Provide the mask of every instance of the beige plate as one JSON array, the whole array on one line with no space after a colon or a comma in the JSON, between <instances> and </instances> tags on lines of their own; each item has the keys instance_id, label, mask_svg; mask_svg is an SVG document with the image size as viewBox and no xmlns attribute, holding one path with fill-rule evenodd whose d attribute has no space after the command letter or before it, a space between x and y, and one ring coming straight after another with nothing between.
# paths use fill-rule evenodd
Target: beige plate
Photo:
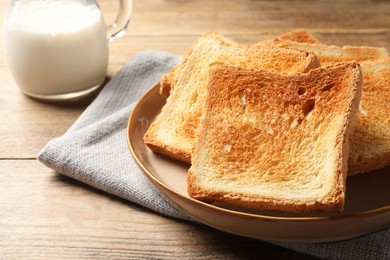
<instances>
[{"instance_id":1,"label":"beige plate","mask_svg":"<svg viewBox=\"0 0 390 260\"><path fill-rule=\"evenodd\" d=\"M144 95L135 108L129 120L127 136L128 145L133 156L151 182L173 201L177 208L196 220L214 228L227 232L257 239L293 242L312 242L335 241L354 237L385 228L390 226L390 168L368 174L363 174L348 178L346 203L344 212L340 214L299 215L285 214L279 212L251 211L243 209L230 209L222 205L211 205L193 199L188 196L186 190L186 173L188 169L188 165L162 157L151 152L143 142L143 136L151 122L158 113L166 100L159 94L158 85Z\"/></svg>"}]
</instances>

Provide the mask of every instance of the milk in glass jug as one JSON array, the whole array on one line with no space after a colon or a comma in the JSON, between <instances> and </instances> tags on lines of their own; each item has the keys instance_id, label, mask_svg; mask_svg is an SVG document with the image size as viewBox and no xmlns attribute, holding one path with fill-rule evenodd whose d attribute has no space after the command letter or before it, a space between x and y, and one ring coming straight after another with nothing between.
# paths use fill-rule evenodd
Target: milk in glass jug
<instances>
[{"instance_id":1,"label":"milk in glass jug","mask_svg":"<svg viewBox=\"0 0 390 260\"><path fill-rule=\"evenodd\" d=\"M9 67L20 89L27 95L39 99L57 101L79 98L95 91L105 79L108 63L108 43L123 34L129 22L131 14L131 0L120 0L117 18L114 24L107 26L97 2L93 0L11 0L5 24L5 53Z\"/></svg>"}]
</instances>

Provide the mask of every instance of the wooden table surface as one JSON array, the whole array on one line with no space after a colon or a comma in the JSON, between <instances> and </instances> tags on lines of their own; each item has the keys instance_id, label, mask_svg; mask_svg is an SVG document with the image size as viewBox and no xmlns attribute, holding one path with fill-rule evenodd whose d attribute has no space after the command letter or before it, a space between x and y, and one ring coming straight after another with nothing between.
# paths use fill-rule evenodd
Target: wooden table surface
<instances>
[{"instance_id":1,"label":"wooden table surface","mask_svg":"<svg viewBox=\"0 0 390 260\"><path fill-rule=\"evenodd\" d=\"M23 95L14 81L5 61L2 47L0 60L0 259L130 259L236 259L259 258L289 259L294 258L310 259L310 257L264 242L228 234L200 225L177 221L157 214L133 204L101 192L57 173L37 162L36 155L49 140L64 133L91 102L91 98L72 105L47 104L35 101ZM306 27L324 43L338 45L366 45L390 48L390 1L383 0L311 1L280 1L252 0L240 1L204 0L182 1L143 0L134 2L132 20L125 36L121 39L110 44L110 60L108 76L113 76L136 52L148 49L156 49L182 55L201 34L212 29L244 43L252 43L273 37L292 29ZM108 0L100 3L108 19L113 16L111 4L116 1ZM0 0L1 24L9 1ZM1 45L4 36L1 32Z\"/></svg>"}]
</instances>

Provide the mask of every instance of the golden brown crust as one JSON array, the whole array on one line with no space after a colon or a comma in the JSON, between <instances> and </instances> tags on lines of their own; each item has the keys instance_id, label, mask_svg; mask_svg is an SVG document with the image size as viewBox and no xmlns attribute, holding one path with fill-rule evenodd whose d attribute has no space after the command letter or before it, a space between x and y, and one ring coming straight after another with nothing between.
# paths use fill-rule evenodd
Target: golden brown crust
<instances>
[{"instance_id":1,"label":"golden brown crust","mask_svg":"<svg viewBox=\"0 0 390 260\"><path fill-rule=\"evenodd\" d=\"M358 64L340 64L329 67L315 69L306 74L285 76L264 71L219 66L211 69L203 118L200 126L194 151L192 165L189 171L187 182L188 192L191 197L208 202L217 202L256 209L267 209L297 212L326 211L341 211L343 208L348 155L348 136L360 96L361 86L361 76Z\"/></svg>"},{"instance_id":2,"label":"golden brown crust","mask_svg":"<svg viewBox=\"0 0 390 260\"><path fill-rule=\"evenodd\" d=\"M385 48L381 48L365 46L346 46L340 47L331 45L327 45L319 43L310 43L290 41L290 40L275 39L267 43L271 46L282 48L294 49L308 51L314 53L317 57L322 66L334 64L336 62L359 62L379 59L387 57L387 51Z\"/></svg>"},{"instance_id":3,"label":"golden brown crust","mask_svg":"<svg viewBox=\"0 0 390 260\"><path fill-rule=\"evenodd\" d=\"M174 148L168 147L164 147L159 144L148 143L147 146L153 151L160 154L168 157L172 159L178 160L189 164L191 163L191 158L186 154L182 153L182 151L173 149Z\"/></svg>"},{"instance_id":4,"label":"golden brown crust","mask_svg":"<svg viewBox=\"0 0 390 260\"><path fill-rule=\"evenodd\" d=\"M313 43L321 43L320 40L319 40L311 34L308 30L304 28L300 28L300 29L293 30L283 34L278 38L282 40L287 40L296 42Z\"/></svg>"}]
</instances>

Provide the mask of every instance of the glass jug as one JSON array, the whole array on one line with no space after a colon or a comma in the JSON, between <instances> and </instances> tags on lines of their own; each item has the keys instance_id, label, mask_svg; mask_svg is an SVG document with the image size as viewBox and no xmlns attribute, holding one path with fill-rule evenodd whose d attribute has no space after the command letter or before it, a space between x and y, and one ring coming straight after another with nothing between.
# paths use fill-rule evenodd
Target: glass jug
<instances>
[{"instance_id":1,"label":"glass jug","mask_svg":"<svg viewBox=\"0 0 390 260\"><path fill-rule=\"evenodd\" d=\"M132 8L131 0L119 0L119 7L115 22L107 26L99 7L95 0L11 0L5 24L5 53L8 65L20 89L27 95L37 99L57 101L75 99L89 94L98 88L105 79L108 65L108 43L123 35L130 20Z\"/></svg>"}]
</instances>

